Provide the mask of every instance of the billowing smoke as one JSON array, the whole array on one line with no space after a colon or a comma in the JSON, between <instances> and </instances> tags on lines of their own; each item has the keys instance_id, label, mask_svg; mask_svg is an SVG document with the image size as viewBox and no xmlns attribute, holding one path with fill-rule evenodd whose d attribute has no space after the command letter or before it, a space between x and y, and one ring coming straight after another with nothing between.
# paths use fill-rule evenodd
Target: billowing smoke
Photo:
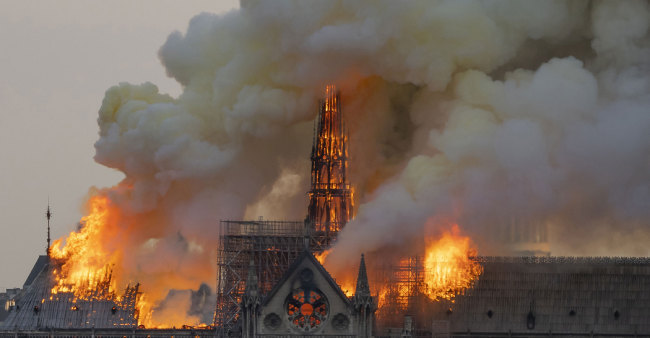
<instances>
[{"instance_id":1,"label":"billowing smoke","mask_svg":"<svg viewBox=\"0 0 650 338\"><path fill-rule=\"evenodd\" d=\"M323 84L334 83L342 90L344 112L350 132L352 182L356 188L357 216L341 233L339 242L327 260L336 263L352 255L406 245L424 233L436 233L436 224L456 223L473 238L482 254L507 254L498 240L504 224L518 219L517 224L546 224L553 254L588 254L647 255L650 228L650 4L646 1L315 1L244 1L241 8L221 16L202 14L193 18L186 33L174 32L159 51L167 73L181 83L184 91L177 99L160 93L153 84L121 84L108 90L99 114L100 137L96 144L96 161L126 174L120 185L103 191L121 210L120 230L104 239L122 247L122 263L116 266L125 280L140 280L158 301L171 289L197 288L202 281L213 285L219 220L263 216L269 218L304 219L313 123Z\"/></svg>"}]
</instances>

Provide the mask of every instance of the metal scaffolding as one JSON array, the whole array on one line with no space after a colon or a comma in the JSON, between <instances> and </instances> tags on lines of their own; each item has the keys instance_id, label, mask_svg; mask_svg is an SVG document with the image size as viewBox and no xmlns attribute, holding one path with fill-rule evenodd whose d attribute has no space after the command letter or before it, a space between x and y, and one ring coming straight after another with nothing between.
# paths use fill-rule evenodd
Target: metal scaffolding
<instances>
[{"instance_id":1,"label":"metal scaffolding","mask_svg":"<svg viewBox=\"0 0 650 338\"><path fill-rule=\"evenodd\" d=\"M425 310L427 297L423 295L423 291L426 286L424 280L425 270L421 256L412 256L403 258L396 262L377 267L373 272L375 277L371 284L378 286L383 286L378 293L378 309L376 313L376 321L379 327L400 327L403 323L405 314L411 316L415 319L418 319L418 314Z\"/></svg>"},{"instance_id":2,"label":"metal scaffolding","mask_svg":"<svg viewBox=\"0 0 650 338\"><path fill-rule=\"evenodd\" d=\"M246 278L252 260L258 277L260 291L264 294L268 293L298 256L308 246L309 240L304 222L288 221L261 221L221 221L218 261L217 290L217 310L215 316L215 326L225 335L238 331L237 324L240 309L241 297L244 291Z\"/></svg>"}]
</instances>

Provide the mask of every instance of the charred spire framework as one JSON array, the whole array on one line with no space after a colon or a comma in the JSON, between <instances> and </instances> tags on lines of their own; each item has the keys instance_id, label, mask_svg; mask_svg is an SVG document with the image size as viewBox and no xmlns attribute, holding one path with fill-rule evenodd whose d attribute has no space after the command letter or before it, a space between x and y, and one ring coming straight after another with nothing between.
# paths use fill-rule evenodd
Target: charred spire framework
<instances>
[{"instance_id":1,"label":"charred spire framework","mask_svg":"<svg viewBox=\"0 0 650 338\"><path fill-rule=\"evenodd\" d=\"M340 94L333 85L327 85L325 99L321 100L311 154L311 189L309 193L309 203L307 220L313 231L311 244L313 251L320 252L330 247L335 240L338 233L353 216L353 204L351 187L347 177L348 159L348 137L342 117Z\"/></svg>"}]
</instances>

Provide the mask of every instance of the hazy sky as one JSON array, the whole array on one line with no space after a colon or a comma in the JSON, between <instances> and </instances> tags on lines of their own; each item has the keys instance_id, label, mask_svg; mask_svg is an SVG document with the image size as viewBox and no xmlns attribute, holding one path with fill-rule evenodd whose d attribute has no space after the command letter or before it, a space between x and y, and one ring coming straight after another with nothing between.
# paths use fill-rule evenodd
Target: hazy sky
<instances>
[{"instance_id":1,"label":"hazy sky","mask_svg":"<svg viewBox=\"0 0 650 338\"><path fill-rule=\"evenodd\" d=\"M0 0L0 216L0 292L6 288L21 287L38 255L45 252L46 224L44 214L49 198L54 214L52 221L52 238L56 239L73 230L81 215L81 202L91 186L109 186L119 181L123 175L93 162L94 151L93 145L97 138L97 112L106 89L120 82L140 83L150 81L159 86L160 90L176 96L182 91L178 83L168 78L157 57L158 49L173 30L185 31L191 17L201 12L220 13L239 5L236 0L114 0L108 1L66 0L48 1Z\"/></svg>"}]
</instances>

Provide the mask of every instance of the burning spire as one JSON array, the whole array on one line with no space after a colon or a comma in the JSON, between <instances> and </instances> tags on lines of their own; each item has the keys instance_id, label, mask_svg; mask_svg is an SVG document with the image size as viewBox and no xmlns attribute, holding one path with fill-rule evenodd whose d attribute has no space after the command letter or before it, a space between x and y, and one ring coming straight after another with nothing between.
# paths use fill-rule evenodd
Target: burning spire
<instances>
[{"instance_id":1,"label":"burning spire","mask_svg":"<svg viewBox=\"0 0 650 338\"><path fill-rule=\"evenodd\" d=\"M314 240L313 247L314 251L319 252L329 248L335 239L337 234L353 216L353 207L351 187L347 179L348 151L347 140L348 136L343 123L340 99L340 94L334 85L327 85L325 99L321 100L312 150L311 190L309 192L309 206L307 218L314 231Z\"/></svg>"}]
</instances>

